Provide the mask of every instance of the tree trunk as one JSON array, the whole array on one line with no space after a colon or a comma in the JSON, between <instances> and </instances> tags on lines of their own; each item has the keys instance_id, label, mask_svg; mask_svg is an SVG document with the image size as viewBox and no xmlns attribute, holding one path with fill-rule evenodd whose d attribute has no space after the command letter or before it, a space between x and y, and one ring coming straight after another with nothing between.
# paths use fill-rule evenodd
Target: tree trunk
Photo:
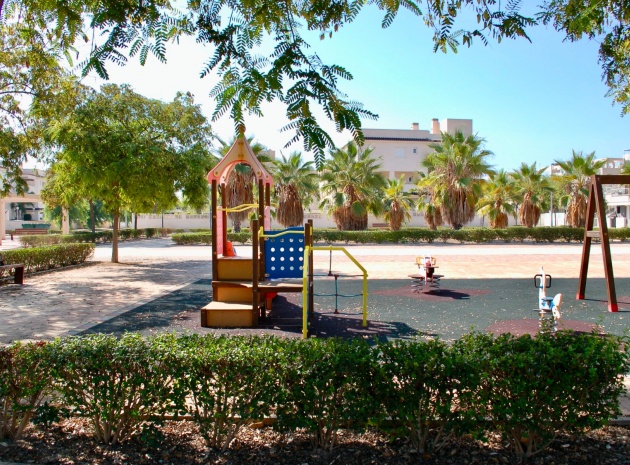
<instances>
[{"instance_id":1,"label":"tree trunk","mask_svg":"<svg viewBox=\"0 0 630 465\"><path fill-rule=\"evenodd\" d=\"M95 228L95 210L94 203L92 199L89 200L90 212L90 217L92 236L92 242L96 243Z\"/></svg>"},{"instance_id":2,"label":"tree trunk","mask_svg":"<svg viewBox=\"0 0 630 465\"><path fill-rule=\"evenodd\" d=\"M138 214L136 213L134 213L134 230L136 230L137 232L138 226Z\"/></svg>"},{"instance_id":3,"label":"tree trunk","mask_svg":"<svg viewBox=\"0 0 630 465\"><path fill-rule=\"evenodd\" d=\"M116 210L113 215L112 248L112 256L111 263L118 263L118 241L119 219L120 215L118 210Z\"/></svg>"}]
</instances>

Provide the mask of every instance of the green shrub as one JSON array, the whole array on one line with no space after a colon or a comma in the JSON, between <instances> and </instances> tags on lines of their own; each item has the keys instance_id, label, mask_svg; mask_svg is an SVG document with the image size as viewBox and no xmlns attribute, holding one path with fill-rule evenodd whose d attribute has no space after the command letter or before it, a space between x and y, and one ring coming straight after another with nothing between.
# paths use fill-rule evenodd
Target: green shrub
<instances>
[{"instance_id":1,"label":"green shrub","mask_svg":"<svg viewBox=\"0 0 630 465\"><path fill-rule=\"evenodd\" d=\"M438 450L448 436L461 421L463 413L457 402L458 397L457 392L463 390L462 380L466 378L464 374L465 365L458 362L458 358L451 355L445 342L437 340L410 342L395 341L391 343L382 343L377 346L379 354L378 374L373 384L376 395L381 404L378 417L374 421L384 429L389 425L395 425L402 429L403 433L420 453L425 453L428 449Z\"/></svg>"},{"instance_id":2,"label":"green shrub","mask_svg":"<svg viewBox=\"0 0 630 465\"><path fill-rule=\"evenodd\" d=\"M180 349L178 362L172 365L172 377L179 401L178 406L192 416L208 446L220 450L225 451L243 426L253 420L259 420L270 415L279 389L278 380L279 360L287 357L285 340L268 337L222 337L191 335L182 337L179 343Z\"/></svg>"},{"instance_id":3,"label":"green shrub","mask_svg":"<svg viewBox=\"0 0 630 465\"><path fill-rule=\"evenodd\" d=\"M456 342L454 349L469 358L471 364L477 368L480 377L478 390L464 391L461 395L461 401L474 411L480 425L483 419L489 419L495 429L501 432L510 442L519 457L530 457L540 452L561 432L576 434L590 428L599 428L620 413L618 400L623 388L623 375L628 369L628 355L620 338L559 332L555 334L542 333L534 337L527 336L517 337L507 334L495 338L486 334L468 335Z\"/></svg>"},{"instance_id":4,"label":"green shrub","mask_svg":"<svg viewBox=\"0 0 630 465\"><path fill-rule=\"evenodd\" d=\"M13 249L1 252L5 263L23 263L25 266L25 272L29 273L84 263L93 253L95 248L94 244L60 244L56 245L38 247Z\"/></svg>"},{"instance_id":5,"label":"green shrub","mask_svg":"<svg viewBox=\"0 0 630 465\"><path fill-rule=\"evenodd\" d=\"M201 233L175 233L171 235L171 240L179 245L202 244L212 245L212 232L203 232Z\"/></svg>"},{"instance_id":6,"label":"green shrub","mask_svg":"<svg viewBox=\"0 0 630 465\"><path fill-rule=\"evenodd\" d=\"M363 339L357 339L346 341L339 339L311 339L304 341L287 341L289 357L285 377L282 381L283 395L277 410L279 428L306 427L313 435L313 440L316 445L330 451L335 445L338 428L345 427L360 429L365 428L369 419L374 416L376 399L372 394L372 381L375 375L376 363L374 359L375 353Z\"/></svg>"},{"instance_id":7,"label":"green shrub","mask_svg":"<svg viewBox=\"0 0 630 465\"><path fill-rule=\"evenodd\" d=\"M0 347L0 440L7 438L16 439L20 437L37 408L41 405L44 398L50 392L51 382L50 370L46 353L46 344L42 342L22 344L18 342L6 347Z\"/></svg>"},{"instance_id":8,"label":"green shrub","mask_svg":"<svg viewBox=\"0 0 630 465\"><path fill-rule=\"evenodd\" d=\"M172 367L174 363L173 357L177 352L177 340L170 335L151 338L144 338L138 334L126 333L119 339L111 335L91 335L79 338L75 337L60 339L51 344L51 358L54 363L53 374L57 383L57 387L65 402L73 413L89 419L96 441L107 444L116 444L140 432L152 416L163 412L169 408L173 390Z\"/></svg>"}]
</instances>

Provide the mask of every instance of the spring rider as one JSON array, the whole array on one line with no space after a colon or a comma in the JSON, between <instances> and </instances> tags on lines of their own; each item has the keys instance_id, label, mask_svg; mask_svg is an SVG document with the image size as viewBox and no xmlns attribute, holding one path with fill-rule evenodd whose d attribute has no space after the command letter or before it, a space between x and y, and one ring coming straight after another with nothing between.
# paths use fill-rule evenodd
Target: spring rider
<instances>
[{"instance_id":1,"label":"spring rider","mask_svg":"<svg viewBox=\"0 0 630 465\"><path fill-rule=\"evenodd\" d=\"M540 331L544 332L550 329L552 332L556 332L558 323L561 317L560 308L562 304L563 297L560 292L553 297L547 297L546 290L551 287L552 277L544 272L542 265L539 273L534 276L535 287L539 289L538 308L533 311L539 312L539 327Z\"/></svg>"}]
</instances>

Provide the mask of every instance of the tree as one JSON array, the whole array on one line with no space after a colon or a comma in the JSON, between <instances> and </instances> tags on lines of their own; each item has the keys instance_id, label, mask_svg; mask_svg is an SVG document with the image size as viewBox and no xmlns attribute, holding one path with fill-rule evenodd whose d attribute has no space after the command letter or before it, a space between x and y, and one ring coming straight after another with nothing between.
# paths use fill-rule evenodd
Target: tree
<instances>
[{"instance_id":1,"label":"tree","mask_svg":"<svg viewBox=\"0 0 630 465\"><path fill-rule=\"evenodd\" d=\"M362 150L353 142L349 142L344 149L338 149L330 152L331 158L327 159L321 177L322 181L321 190L322 200L319 206L331 214L339 230L362 230L367 229L368 221L368 212L379 214L382 208L382 191L386 184L386 179L378 170L381 165L371 155L373 149L369 148Z\"/></svg>"},{"instance_id":2,"label":"tree","mask_svg":"<svg viewBox=\"0 0 630 465\"><path fill-rule=\"evenodd\" d=\"M50 131L54 140L62 148L53 169L58 175L56 192L66 192L60 201L70 205L72 198L84 198L89 194L91 198L101 200L113 218L112 262L118 262L118 228L120 212L126 209L140 213L167 209L178 201L176 193L181 191L190 203L204 205L207 189L206 173L211 169L213 159L207 148L212 135L206 120L190 94L179 94L169 103L148 99L136 93L128 86L104 85L99 92L91 92L86 99L71 115L55 124Z\"/></svg>"},{"instance_id":3,"label":"tree","mask_svg":"<svg viewBox=\"0 0 630 465\"><path fill-rule=\"evenodd\" d=\"M414 200L412 195L408 192L404 192L404 175L397 179L390 179L384 191L383 200L384 219L388 222L391 230L399 230L404 222L408 222L411 218L410 211L414 210Z\"/></svg>"},{"instance_id":4,"label":"tree","mask_svg":"<svg viewBox=\"0 0 630 465\"><path fill-rule=\"evenodd\" d=\"M490 227L496 229L508 227L508 216L515 216L514 206L512 203L514 195L514 185L509 176L503 169L490 175L489 180L483 183L482 188L482 195L478 203L478 213L489 217Z\"/></svg>"},{"instance_id":5,"label":"tree","mask_svg":"<svg viewBox=\"0 0 630 465\"><path fill-rule=\"evenodd\" d=\"M510 174L514 184L514 189L516 197L520 205L518 211L518 215L519 221L523 226L531 228L537 224L540 218L541 210L544 203L544 193L552 191L548 179L543 174L546 168L537 168L535 162L530 165L524 163Z\"/></svg>"},{"instance_id":6,"label":"tree","mask_svg":"<svg viewBox=\"0 0 630 465\"><path fill-rule=\"evenodd\" d=\"M477 200L481 192L482 176L494 174L486 159L493 153L481 148L485 140L474 135L464 136L462 132L458 131L454 134L442 133L442 142L429 145L434 151L428 155L422 163L427 170L427 174L424 183L429 186L432 191L432 198L440 207L441 213L446 221L455 229L459 229L474 218Z\"/></svg>"},{"instance_id":7,"label":"tree","mask_svg":"<svg viewBox=\"0 0 630 465\"><path fill-rule=\"evenodd\" d=\"M325 149L334 150L333 141L317 122L314 107L320 106L338 131L349 130L355 142L362 145L361 118L377 117L341 92L339 81L352 80L352 74L340 65L323 63L316 53L306 53L310 45L299 32L303 30L319 32L321 38L332 37L339 28L354 21L366 5L375 6L383 12L382 28L389 27L402 7L416 15L420 23L433 29L434 51L456 51L459 45L470 46L475 39L486 45L491 39L499 42L505 38L528 38L527 29L541 23L552 25L570 40L578 40L583 36L598 40L602 37L600 56L606 82L615 101L622 105L624 113L630 112L630 26L627 20L629 8L625 0L607 2L564 0L551 0L542 4L530 17L520 15L520 1L472 0L446 2L439 0L404 1L378 0L372 1L332 0L297 2L278 2L266 0L209 0L189 1L185 9L175 0L7 0L0 2L0 17L14 22L28 17L23 29L27 35L38 34L51 38L58 56L68 55L77 39L89 40L83 31L91 28L93 37L88 58L80 64L84 75L93 71L107 80L107 62L123 65L135 55L143 65L150 54L166 62L166 45L186 35L195 36L198 43L207 44L212 53L202 72L202 77L216 71L221 79L210 93L217 103L213 118L228 114L234 119L236 134L247 113L261 115L264 102L276 100L286 103L286 116L289 122L283 129L294 133L287 145L302 138L305 151L314 151L318 169L323 165ZM270 52L266 38L271 38L275 46Z\"/></svg>"},{"instance_id":8,"label":"tree","mask_svg":"<svg viewBox=\"0 0 630 465\"><path fill-rule=\"evenodd\" d=\"M59 42L62 37L68 38L67 34L61 34L62 25L58 36L53 31L42 13L17 1L6 0L0 3L0 165L7 170L0 186L0 196L5 195L13 188L21 195L27 186L22 177L21 164L25 162L28 156L40 158L44 152L43 139L44 119L53 112L61 112L73 95L74 78L59 65L65 47Z\"/></svg>"},{"instance_id":9,"label":"tree","mask_svg":"<svg viewBox=\"0 0 630 465\"><path fill-rule=\"evenodd\" d=\"M586 222L586 211L590 186L591 176L595 174L605 164L605 160L595 161L595 152L585 155L581 151L577 152L573 149L571 159L567 161L554 161L561 167L564 172L558 180L564 195L563 199L567 209L567 225L574 227L584 227Z\"/></svg>"},{"instance_id":10,"label":"tree","mask_svg":"<svg viewBox=\"0 0 630 465\"><path fill-rule=\"evenodd\" d=\"M255 185L255 176L253 171L249 165L245 163L240 163L235 165L229 176L226 187L227 207L231 208L254 203L254 195L257 188ZM269 163L271 160L266 153L267 147L258 142L254 142L253 137L249 137L248 142L255 156L263 163ZM235 232L241 231L241 224L248 216L249 210L228 213L228 217L232 220ZM221 157L225 156L236 140L235 136L229 144L220 139L217 140L222 144L217 153Z\"/></svg>"},{"instance_id":11,"label":"tree","mask_svg":"<svg viewBox=\"0 0 630 465\"><path fill-rule=\"evenodd\" d=\"M304 204L309 205L318 193L319 187L318 183L319 177L314 168L314 163L310 161L305 163L300 152L292 152L287 159L283 154L281 160L275 160L273 174L278 205L276 213L276 220L285 227L299 226L303 224L304 218L303 208Z\"/></svg>"}]
</instances>

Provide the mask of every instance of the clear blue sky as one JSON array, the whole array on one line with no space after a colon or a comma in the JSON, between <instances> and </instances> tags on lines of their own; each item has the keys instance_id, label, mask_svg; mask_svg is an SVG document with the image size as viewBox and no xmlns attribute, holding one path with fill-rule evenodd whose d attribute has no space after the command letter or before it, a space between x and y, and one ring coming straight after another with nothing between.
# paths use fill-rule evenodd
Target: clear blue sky
<instances>
[{"instance_id":1,"label":"clear blue sky","mask_svg":"<svg viewBox=\"0 0 630 465\"><path fill-rule=\"evenodd\" d=\"M630 115L622 119L620 106L612 106L612 100L605 96L608 88L601 82L601 69L597 62L598 42L585 40L576 43L562 42L562 36L551 29L540 27L530 30L531 43L524 39L510 40L485 46L479 41L470 48L461 47L458 54L433 53L432 32L416 18L407 13L400 14L389 29L380 28L382 14L374 9L365 9L354 24L342 27L331 39L311 39L312 51L318 53L325 63L342 65L354 75L354 80L340 83L342 90L379 116L378 121L364 120L364 128L410 128L412 122L418 122L421 129L430 129L431 118L469 118L473 120L473 130L486 140L486 148L494 152L493 164L498 168L514 169L524 162L545 166L557 159L564 160L570 158L572 149L587 152L595 151L598 157L621 157L630 146ZM212 51L187 40L184 44L169 48L167 65L161 64L154 59L145 67L138 66L136 58L123 69L109 64L112 82L131 84L137 92L153 98L171 100L177 90L192 92L210 119L214 105L208 95L215 82L212 78L199 79L199 72ZM274 104L264 107L265 119L247 118L247 133L270 148L285 153L303 148L299 144L283 149L291 135L278 131L285 123L283 107ZM212 125L219 136L228 140L233 133L233 123L225 117ZM334 134L335 143L343 146L350 138L349 134ZM333 134L335 128L322 115L320 121ZM94 85L100 81L90 76L85 82Z\"/></svg>"}]
</instances>

